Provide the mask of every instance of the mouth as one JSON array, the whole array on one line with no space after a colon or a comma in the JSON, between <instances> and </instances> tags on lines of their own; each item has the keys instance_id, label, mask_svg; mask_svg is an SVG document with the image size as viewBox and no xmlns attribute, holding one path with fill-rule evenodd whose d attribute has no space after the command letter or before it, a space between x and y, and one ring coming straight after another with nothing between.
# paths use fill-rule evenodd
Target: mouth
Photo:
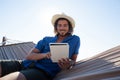
<instances>
[{"instance_id":1,"label":"mouth","mask_svg":"<svg viewBox=\"0 0 120 80\"><path fill-rule=\"evenodd\" d=\"M63 36L66 35L66 31L60 31L59 34Z\"/></svg>"},{"instance_id":2,"label":"mouth","mask_svg":"<svg viewBox=\"0 0 120 80\"><path fill-rule=\"evenodd\" d=\"M65 33L67 31L62 31L64 30L60 31L61 33Z\"/></svg>"}]
</instances>

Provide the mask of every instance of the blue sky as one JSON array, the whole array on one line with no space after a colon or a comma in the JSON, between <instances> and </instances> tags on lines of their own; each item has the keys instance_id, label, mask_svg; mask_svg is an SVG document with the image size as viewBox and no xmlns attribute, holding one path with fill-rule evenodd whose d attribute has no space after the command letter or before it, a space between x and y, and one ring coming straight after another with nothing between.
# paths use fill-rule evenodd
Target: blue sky
<instances>
[{"instance_id":1,"label":"blue sky","mask_svg":"<svg viewBox=\"0 0 120 80\"><path fill-rule=\"evenodd\" d=\"M51 19L54 14L60 13L64 13L74 18L76 23L76 26L74 30L74 34L80 36L81 41L81 45L78 57L77 61L78 60L79 60L90 57L97 54L116 46L120 45L120 0L0 0L0 39L2 42L2 37L5 36L9 39L22 41L25 42L32 41L35 43L41 39L45 36L54 36L53 29L53 27L51 23Z\"/></svg>"}]
</instances>

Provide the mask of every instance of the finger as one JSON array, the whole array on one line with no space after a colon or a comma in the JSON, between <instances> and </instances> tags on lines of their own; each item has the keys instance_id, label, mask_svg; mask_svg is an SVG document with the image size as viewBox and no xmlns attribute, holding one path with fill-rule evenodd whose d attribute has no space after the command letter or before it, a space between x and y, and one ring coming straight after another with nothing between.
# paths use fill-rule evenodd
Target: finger
<instances>
[{"instance_id":1,"label":"finger","mask_svg":"<svg viewBox=\"0 0 120 80\"><path fill-rule=\"evenodd\" d=\"M48 59L52 56L50 54L46 54L46 56Z\"/></svg>"},{"instance_id":2,"label":"finger","mask_svg":"<svg viewBox=\"0 0 120 80\"><path fill-rule=\"evenodd\" d=\"M51 56L51 54L48 54L49 59Z\"/></svg>"},{"instance_id":3,"label":"finger","mask_svg":"<svg viewBox=\"0 0 120 80\"><path fill-rule=\"evenodd\" d=\"M63 58L62 61L63 63L68 64L69 64L69 59L67 58Z\"/></svg>"},{"instance_id":4,"label":"finger","mask_svg":"<svg viewBox=\"0 0 120 80\"><path fill-rule=\"evenodd\" d=\"M64 62L60 59L60 60L57 61L60 63Z\"/></svg>"},{"instance_id":5,"label":"finger","mask_svg":"<svg viewBox=\"0 0 120 80\"><path fill-rule=\"evenodd\" d=\"M58 61L59 66L63 69L67 69L69 66L69 59L65 58L63 58Z\"/></svg>"},{"instance_id":6,"label":"finger","mask_svg":"<svg viewBox=\"0 0 120 80\"><path fill-rule=\"evenodd\" d=\"M59 66L60 68L65 69L66 68L64 64L65 63L60 63Z\"/></svg>"}]
</instances>

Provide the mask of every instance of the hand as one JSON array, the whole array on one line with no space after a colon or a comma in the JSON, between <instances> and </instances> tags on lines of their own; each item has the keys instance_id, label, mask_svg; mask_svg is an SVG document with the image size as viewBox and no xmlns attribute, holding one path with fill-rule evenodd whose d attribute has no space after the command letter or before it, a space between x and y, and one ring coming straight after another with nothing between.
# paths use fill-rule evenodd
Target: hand
<instances>
[{"instance_id":1,"label":"hand","mask_svg":"<svg viewBox=\"0 0 120 80\"><path fill-rule=\"evenodd\" d=\"M51 53L49 52L45 54L45 58L50 59L51 57Z\"/></svg>"},{"instance_id":2,"label":"hand","mask_svg":"<svg viewBox=\"0 0 120 80\"><path fill-rule=\"evenodd\" d=\"M58 59L58 64L61 69L67 69L71 66L70 63L69 59L67 58L63 58L59 60Z\"/></svg>"}]
</instances>

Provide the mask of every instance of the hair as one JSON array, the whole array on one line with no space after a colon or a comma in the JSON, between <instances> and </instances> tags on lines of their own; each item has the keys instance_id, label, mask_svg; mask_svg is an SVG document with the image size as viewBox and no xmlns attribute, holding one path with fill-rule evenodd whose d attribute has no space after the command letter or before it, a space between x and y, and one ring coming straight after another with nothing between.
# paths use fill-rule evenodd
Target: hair
<instances>
[{"instance_id":1,"label":"hair","mask_svg":"<svg viewBox=\"0 0 120 80\"><path fill-rule=\"evenodd\" d=\"M57 29L58 21L61 20L66 20L68 23L69 29L68 34L72 34L73 32L73 28L71 23L68 19L64 18L59 18L55 21L54 28L54 33L57 34L59 33L57 33Z\"/></svg>"}]
</instances>

